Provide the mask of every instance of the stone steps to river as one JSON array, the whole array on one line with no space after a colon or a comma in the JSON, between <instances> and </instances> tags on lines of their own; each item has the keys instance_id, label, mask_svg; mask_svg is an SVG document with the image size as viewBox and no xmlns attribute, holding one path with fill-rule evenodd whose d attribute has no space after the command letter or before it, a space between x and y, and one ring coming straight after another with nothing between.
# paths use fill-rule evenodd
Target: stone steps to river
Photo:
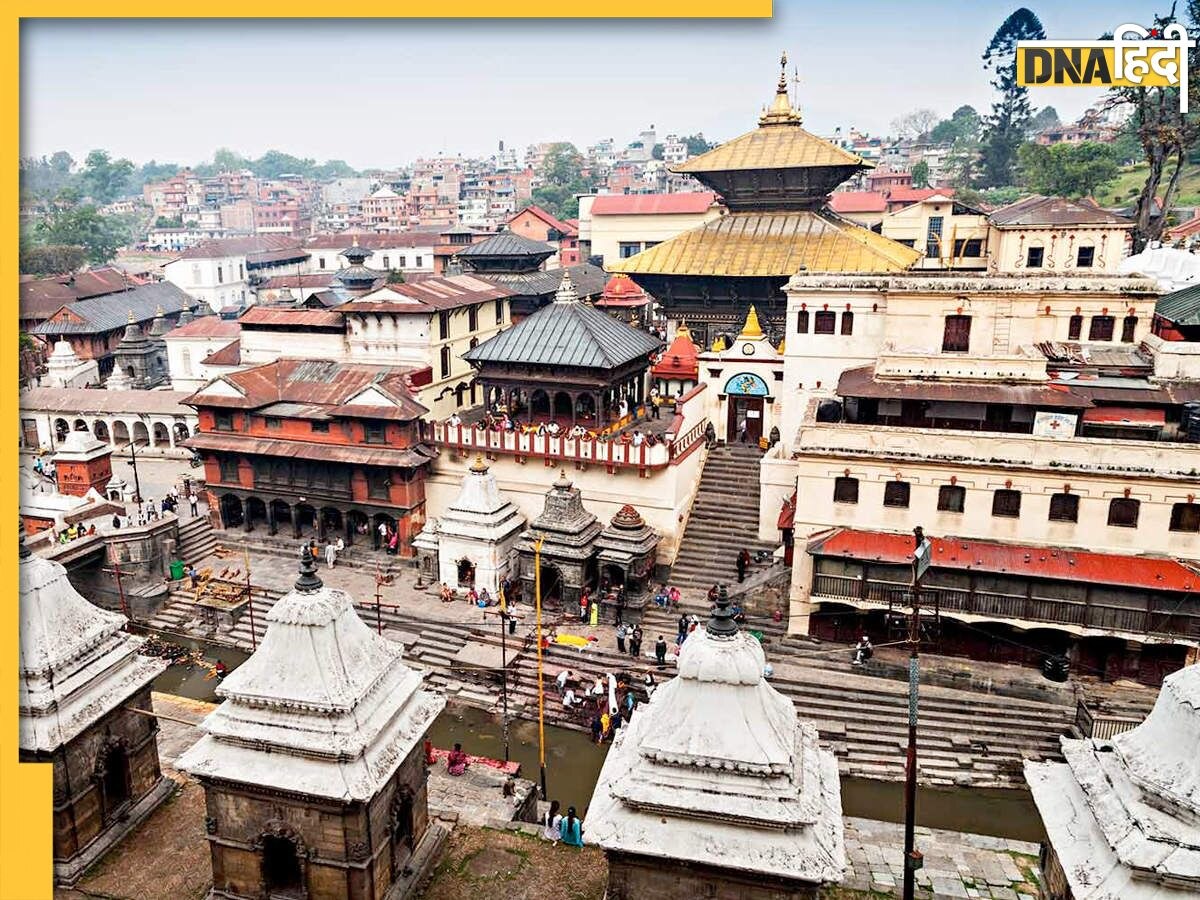
<instances>
[{"instance_id":1,"label":"stone steps to river","mask_svg":"<svg viewBox=\"0 0 1200 900\"><path fill-rule=\"evenodd\" d=\"M1026 758L1058 759L1058 736L1069 729L1074 710L1065 705L1000 697L945 688L923 688L921 701L920 778L926 784L1010 787L1023 783L1019 765ZM845 774L894 780L902 779L907 725L906 685L843 672L825 656L806 660L796 647L768 638L767 651L775 665L788 658L788 677L772 677L773 685L794 702L801 717L814 721L824 741L834 749ZM430 621L385 609L381 617L385 636L405 643L407 661L428 671L430 685L462 702L498 711L500 704L499 681L453 668L453 657L467 641L500 644L499 628L480 625ZM635 661L612 650L591 648L584 652L554 646L544 653L546 721L550 723L587 731L591 717L563 710L552 680L564 668L569 668L586 683L613 670L638 674L654 665L651 657ZM510 667L509 708L512 716L537 716L536 651L524 649ZM169 632L185 632L192 615L187 601L177 597L164 606L150 626ZM267 613L280 594L262 591L254 600L254 618L259 640L265 630ZM249 651L251 646L248 615L230 631L216 637ZM358 607L361 617L374 628L376 611L366 602ZM508 648L516 655L525 642L525 634L508 636ZM674 617L656 610L648 624L648 634L655 615L673 624ZM660 682L675 674L671 665L662 671ZM647 641L644 651L652 654L653 641ZM675 629L661 629L671 640Z\"/></svg>"}]
</instances>

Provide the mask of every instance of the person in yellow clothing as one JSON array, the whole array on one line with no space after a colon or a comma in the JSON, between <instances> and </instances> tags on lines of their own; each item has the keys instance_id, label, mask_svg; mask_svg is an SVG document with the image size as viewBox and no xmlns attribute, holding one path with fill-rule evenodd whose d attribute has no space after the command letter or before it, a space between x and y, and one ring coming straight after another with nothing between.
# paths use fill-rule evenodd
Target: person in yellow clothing
<instances>
[{"instance_id":1,"label":"person in yellow clothing","mask_svg":"<svg viewBox=\"0 0 1200 900\"><path fill-rule=\"evenodd\" d=\"M590 625L594 627L598 625L599 611L600 603L594 599L589 605L590 617L589 621Z\"/></svg>"}]
</instances>

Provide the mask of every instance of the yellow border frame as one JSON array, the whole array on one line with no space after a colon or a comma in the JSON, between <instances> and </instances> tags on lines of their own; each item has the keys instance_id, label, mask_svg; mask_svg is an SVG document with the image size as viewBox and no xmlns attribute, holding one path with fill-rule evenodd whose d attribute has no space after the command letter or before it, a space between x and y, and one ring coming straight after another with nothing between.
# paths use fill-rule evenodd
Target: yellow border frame
<instances>
[{"instance_id":1,"label":"yellow border frame","mask_svg":"<svg viewBox=\"0 0 1200 900\"><path fill-rule=\"evenodd\" d=\"M49 766L17 763L18 633L18 566L10 555L11 565L0 565L5 626L0 631L0 708L0 900L38 900L52 897L52 784ZM635 18L770 18L773 0L742 0L736 4L717 0L609 0L605 2L567 2L547 0L510 0L503 16L497 16L497 4L480 0L462 0L454 5L432 4L428 13L412 12L406 18ZM0 253L0 274L16 302L19 190L20 14L12 15L4 36L5 132L9 173L0 194L6 214L3 221L4 253ZM311 3L238 3L222 0L207 6L205 18L333 18L328 7ZM38 12L41 18L106 18L131 17L163 18L162 9L145 2L124 2L103 10L76 0L70 0ZM6 329L9 351L1 354L0 384L9 384L0 401L3 418L12 427L18 424L18 371L13 318ZM17 521L17 478L0 477L0 497L10 511L0 528L0 546L16 550L16 535L9 530ZM9 432L0 461L4 472L14 475L19 464L14 430ZM395 18L395 5L367 0L363 17Z\"/></svg>"}]
</instances>

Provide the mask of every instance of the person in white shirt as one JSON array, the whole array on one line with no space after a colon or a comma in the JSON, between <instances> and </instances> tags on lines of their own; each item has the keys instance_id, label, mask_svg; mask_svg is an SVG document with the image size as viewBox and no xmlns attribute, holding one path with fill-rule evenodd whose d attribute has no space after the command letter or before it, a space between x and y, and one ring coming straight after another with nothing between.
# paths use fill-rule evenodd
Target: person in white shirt
<instances>
[{"instance_id":1,"label":"person in white shirt","mask_svg":"<svg viewBox=\"0 0 1200 900\"><path fill-rule=\"evenodd\" d=\"M559 801L555 800L551 802L550 807L543 820L543 837L556 843L561 839L561 832L560 828L562 817L559 813L560 805Z\"/></svg>"},{"instance_id":2,"label":"person in white shirt","mask_svg":"<svg viewBox=\"0 0 1200 900\"><path fill-rule=\"evenodd\" d=\"M557 688L560 695L564 694L567 682L571 674L570 670L564 670L558 674L556 680Z\"/></svg>"},{"instance_id":3,"label":"person in white shirt","mask_svg":"<svg viewBox=\"0 0 1200 900\"><path fill-rule=\"evenodd\" d=\"M457 413L453 413L448 420L447 424L453 427L457 427L461 426L462 422L460 417Z\"/></svg>"},{"instance_id":4,"label":"person in white shirt","mask_svg":"<svg viewBox=\"0 0 1200 900\"><path fill-rule=\"evenodd\" d=\"M572 710L583 701L578 700L573 689L572 688L568 688L563 696L563 707L568 710Z\"/></svg>"}]
</instances>

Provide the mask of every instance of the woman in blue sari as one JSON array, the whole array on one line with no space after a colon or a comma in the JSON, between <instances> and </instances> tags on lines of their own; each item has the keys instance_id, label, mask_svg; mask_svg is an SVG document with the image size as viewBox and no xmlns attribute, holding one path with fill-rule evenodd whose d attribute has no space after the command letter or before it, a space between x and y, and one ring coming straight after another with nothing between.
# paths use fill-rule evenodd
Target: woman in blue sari
<instances>
[{"instance_id":1,"label":"woman in blue sari","mask_svg":"<svg viewBox=\"0 0 1200 900\"><path fill-rule=\"evenodd\" d=\"M578 819L575 807L568 807L567 815L561 819L560 827L561 833L561 839L564 844L583 847L583 829L582 822Z\"/></svg>"}]
</instances>

